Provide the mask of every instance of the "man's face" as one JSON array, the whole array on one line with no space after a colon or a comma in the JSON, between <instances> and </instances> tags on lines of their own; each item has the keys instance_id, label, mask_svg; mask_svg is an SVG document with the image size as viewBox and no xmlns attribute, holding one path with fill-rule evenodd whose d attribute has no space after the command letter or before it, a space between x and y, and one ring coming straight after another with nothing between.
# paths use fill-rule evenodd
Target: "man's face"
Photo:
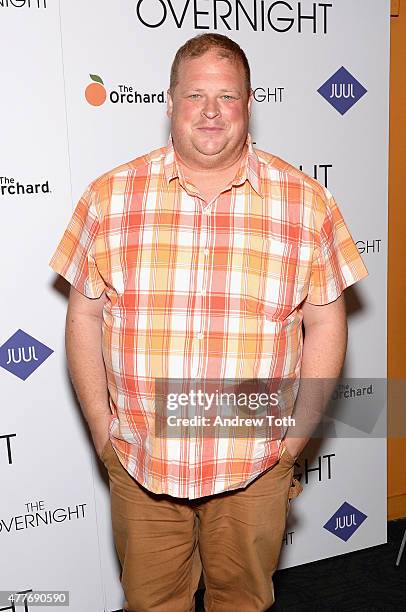
<instances>
[{"instance_id":1,"label":"man's face","mask_svg":"<svg viewBox=\"0 0 406 612\"><path fill-rule=\"evenodd\" d=\"M239 158L247 137L252 95L248 95L245 80L245 74L241 62L219 57L215 51L210 51L199 57L182 61L179 67L177 84L172 92L168 92L168 102L167 113L171 120L171 131L175 150L183 162L194 169L219 169L231 164Z\"/></svg>"}]
</instances>

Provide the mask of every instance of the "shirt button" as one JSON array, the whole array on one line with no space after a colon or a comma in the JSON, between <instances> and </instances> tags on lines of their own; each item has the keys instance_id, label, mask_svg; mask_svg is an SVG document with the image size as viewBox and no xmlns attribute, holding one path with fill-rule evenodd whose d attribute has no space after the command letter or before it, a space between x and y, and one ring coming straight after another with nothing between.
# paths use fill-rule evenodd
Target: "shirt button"
<instances>
[{"instance_id":1,"label":"shirt button","mask_svg":"<svg viewBox=\"0 0 406 612\"><path fill-rule=\"evenodd\" d=\"M203 289L200 291L200 295L203 296L207 295L206 294L206 290L204 289Z\"/></svg>"},{"instance_id":2,"label":"shirt button","mask_svg":"<svg viewBox=\"0 0 406 612\"><path fill-rule=\"evenodd\" d=\"M210 211L208 208L204 208L203 210L203 214L206 215L207 215L211 212Z\"/></svg>"},{"instance_id":3,"label":"shirt button","mask_svg":"<svg viewBox=\"0 0 406 612\"><path fill-rule=\"evenodd\" d=\"M209 255L209 249L205 248L204 251L204 255L207 256Z\"/></svg>"},{"instance_id":4,"label":"shirt button","mask_svg":"<svg viewBox=\"0 0 406 612\"><path fill-rule=\"evenodd\" d=\"M197 335L197 339L202 340L204 336L205 335L201 332L200 331Z\"/></svg>"}]
</instances>

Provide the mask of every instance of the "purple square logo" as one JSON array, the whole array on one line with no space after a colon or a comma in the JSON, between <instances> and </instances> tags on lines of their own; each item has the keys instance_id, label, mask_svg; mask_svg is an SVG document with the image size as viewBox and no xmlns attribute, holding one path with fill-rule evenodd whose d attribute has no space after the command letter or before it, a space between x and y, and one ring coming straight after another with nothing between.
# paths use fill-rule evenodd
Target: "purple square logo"
<instances>
[{"instance_id":1,"label":"purple square logo","mask_svg":"<svg viewBox=\"0 0 406 612\"><path fill-rule=\"evenodd\" d=\"M51 349L20 329L15 333L0 347L0 366L13 374L22 380L26 380L53 352Z\"/></svg>"},{"instance_id":2,"label":"purple square logo","mask_svg":"<svg viewBox=\"0 0 406 612\"><path fill-rule=\"evenodd\" d=\"M344 541L347 541L366 519L367 515L358 510L347 502L344 502L323 527Z\"/></svg>"},{"instance_id":3,"label":"purple square logo","mask_svg":"<svg viewBox=\"0 0 406 612\"><path fill-rule=\"evenodd\" d=\"M318 93L323 97L343 116L356 102L368 92L359 81L352 76L350 72L342 67L334 74L318 89Z\"/></svg>"}]
</instances>

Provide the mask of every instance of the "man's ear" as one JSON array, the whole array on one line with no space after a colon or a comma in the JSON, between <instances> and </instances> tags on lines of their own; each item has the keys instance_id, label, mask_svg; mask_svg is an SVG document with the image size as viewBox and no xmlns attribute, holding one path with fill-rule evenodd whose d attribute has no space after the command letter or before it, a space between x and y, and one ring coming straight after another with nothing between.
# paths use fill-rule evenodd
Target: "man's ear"
<instances>
[{"instance_id":1,"label":"man's ear","mask_svg":"<svg viewBox=\"0 0 406 612\"><path fill-rule=\"evenodd\" d=\"M251 116L252 110L253 95L253 91L254 90L250 89L248 99L248 115Z\"/></svg>"},{"instance_id":2,"label":"man's ear","mask_svg":"<svg viewBox=\"0 0 406 612\"><path fill-rule=\"evenodd\" d=\"M167 115L170 119L171 118L173 110L173 100L170 89L168 89L167 92Z\"/></svg>"}]
</instances>

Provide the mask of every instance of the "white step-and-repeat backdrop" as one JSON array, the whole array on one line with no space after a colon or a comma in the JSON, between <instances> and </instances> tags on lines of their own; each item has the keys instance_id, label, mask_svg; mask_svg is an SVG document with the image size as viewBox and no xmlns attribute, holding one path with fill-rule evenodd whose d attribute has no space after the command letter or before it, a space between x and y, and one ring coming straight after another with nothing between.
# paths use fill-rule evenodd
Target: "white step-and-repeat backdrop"
<instances>
[{"instance_id":1,"label":"white step-and-repeat backdrop","mask_svg":"<svg viewBox=\"0 0 406 612\"><path fill-rule=\"evenodd\" d=\"M352 380L340 389L330 436L310 442L295 468L305 489L291 508L279 567L288 567L386 542L386 479L385 398L380 385L386 376L386 279L389 36L390 0L273 1L269 0L25 0L0 0L0 32L2 67L0 178L0 237L2 290L0 340L1 417L0 424L0 545L1 553L0 590L69 591L72 612L108 612L120 608L123 601L111 532L106 474L96 459L68 380L64 350L66 286L47 266L77 200L88 183L106 170L164 144L169 134L165 108L170 66L175 51L185 40L198 33L214 30L232 37L244 48L251 63L255 98L252 134L257 146L285 158L328 187L337 200L371 275L348 293L350 341L344 374ZM350 421L358 398L363 392L371 412L367 427Z\"/></svg>"}]
</instances>

